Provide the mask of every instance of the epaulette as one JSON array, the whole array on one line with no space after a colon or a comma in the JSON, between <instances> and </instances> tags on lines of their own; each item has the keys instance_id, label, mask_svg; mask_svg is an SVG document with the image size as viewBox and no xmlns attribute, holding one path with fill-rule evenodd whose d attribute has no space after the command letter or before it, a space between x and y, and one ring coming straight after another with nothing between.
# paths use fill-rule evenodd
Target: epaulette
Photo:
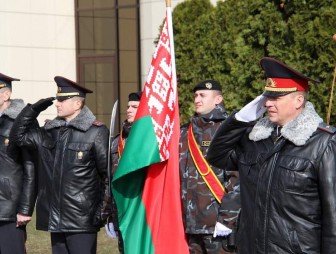
<instances>
[{"instance_id":1,"label":"epaulette","mask_svg":"<svg viewBox=\"0 0 336 254\"><path fill-rule=\"evenodd\" d=\"M105 124L103 122L96 120L92 123L92 124L96 126L102 126Z\"/></svg>"},{"instance_id":2,"label":"epaulette","mask_svg":"<svg viewBox=\"0 0 336 254\"><path fill-rule=\"evenodd\" d=\"M334 126L328 125L325 123L320 123L319 127L318 128L322 130L331 134L332 134L336 133L336 128Z\"/></svg>"}]
</instances>

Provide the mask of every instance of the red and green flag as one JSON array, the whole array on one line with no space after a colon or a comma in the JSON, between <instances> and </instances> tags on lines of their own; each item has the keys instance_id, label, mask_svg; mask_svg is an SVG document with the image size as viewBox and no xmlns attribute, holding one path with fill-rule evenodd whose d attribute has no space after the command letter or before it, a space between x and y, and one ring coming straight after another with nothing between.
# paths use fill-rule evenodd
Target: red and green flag
<instances>
[{"instance_id":1,"label":"red and green flag","mask_svg":"<svg viewBox=\"0 0 336 254\"><path fill-rule=\"evenodd\" d=\"M118 208L119 227L123 238L125 253L139 254L162 253L189 253L184 231L182 219L179 165L179 144L180 128L174 54L174 50L170 7L167 7L167 15L161 33L159 42L153 56L151 65L135 120L126 143L115 174L113 178L112 187L113 194Z\"/></svg>"}]
</instances>

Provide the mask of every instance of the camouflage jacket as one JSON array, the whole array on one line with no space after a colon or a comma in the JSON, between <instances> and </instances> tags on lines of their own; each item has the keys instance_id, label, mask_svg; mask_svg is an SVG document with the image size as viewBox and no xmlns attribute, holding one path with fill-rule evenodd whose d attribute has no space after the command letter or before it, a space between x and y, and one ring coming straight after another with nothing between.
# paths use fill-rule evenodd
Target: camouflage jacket
<instances>
[{"instance_id":1,"label":"camouflage jacket","mask_svg":"<svg viewBox=\"0 0 336 254\"><path fill-rule=\"evenodd\" d=\"M189 125L192 124L194 135L201 151L206 158L209 142L203 142L206 141L211 141L217 129L227 117L227 114L222 106L218 106L207 115L199 116L195 115L188 124L181 126L180 147L180 170L182 185L181 184L182 194L183 218L186 233L195 234L212 234L218 217L220 206L204 181L202 177L197 170L189 151L187 138ZM236 172L226 171L220 168L212 167L214 172L227 191L228 192L232 191L233 185L237 182L238 173Z\"/></svg>"}]
</instances>

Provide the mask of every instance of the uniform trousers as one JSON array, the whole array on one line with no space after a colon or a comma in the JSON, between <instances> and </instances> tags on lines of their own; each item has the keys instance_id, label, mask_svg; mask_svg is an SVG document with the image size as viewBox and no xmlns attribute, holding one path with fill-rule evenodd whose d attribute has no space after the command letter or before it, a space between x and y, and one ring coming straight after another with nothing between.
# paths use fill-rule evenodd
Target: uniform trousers
<instances>
[{"instance_id":1,"label":"uniform trousers","mask_svg":"<svg viewBox=\"0 0 336 254\"><path fill-rule=\"evenodd\" d=\"M190 254L226 254L231 253L229 254L235 253L223 247L225 246L226 248L226 238L222 237L218 237L214 238L212 235L206 234L187 234L188 246L189 244L189 250Z\"/></svg>"},{"instance_id":2,"label":"uniform trousers","mask_svg":"<svg viewBox=\"0 0 336 254\"><path fill-rule=\"evenodd\" d=\"M26 226L24 226L16 227L16 222L7 222L1 221L0 224L0 254L25 254L26 252L25 248L26 234Z\"/></svg>"},{"instance_id":3,"label":"uniform trousers","mask_svg":"<svg viewBox=\"0 0 336 254\"><path fill-rule=\"evenodd\" d=\"M97 247L97 233L51 233L51 237L52 251L53 254L95 254Z\"/></svg>"}]
</instances>

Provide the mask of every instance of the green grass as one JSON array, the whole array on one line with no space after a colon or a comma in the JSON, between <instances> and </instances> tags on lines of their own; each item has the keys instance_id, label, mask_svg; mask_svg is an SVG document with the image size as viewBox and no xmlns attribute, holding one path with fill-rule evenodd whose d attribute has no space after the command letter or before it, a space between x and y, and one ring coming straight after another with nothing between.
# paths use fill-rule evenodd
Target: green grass
<instances>
[{"instance_id":1,"label":"green grass","mask_svg":"<svg viewBox=\"0 0 336 254\"><path fill-rule=\"evenodd\" d=\"M27 254L46 254L51 253L50 234L49 232L37 230L35 228L35 216L33 216L32 220L27 226L27 239L26 246ZM117 241L116 239L112 239L107 236L103 227L98 234L97 253L100 254L118 254Z\"/></svg>"}]
</instances>

